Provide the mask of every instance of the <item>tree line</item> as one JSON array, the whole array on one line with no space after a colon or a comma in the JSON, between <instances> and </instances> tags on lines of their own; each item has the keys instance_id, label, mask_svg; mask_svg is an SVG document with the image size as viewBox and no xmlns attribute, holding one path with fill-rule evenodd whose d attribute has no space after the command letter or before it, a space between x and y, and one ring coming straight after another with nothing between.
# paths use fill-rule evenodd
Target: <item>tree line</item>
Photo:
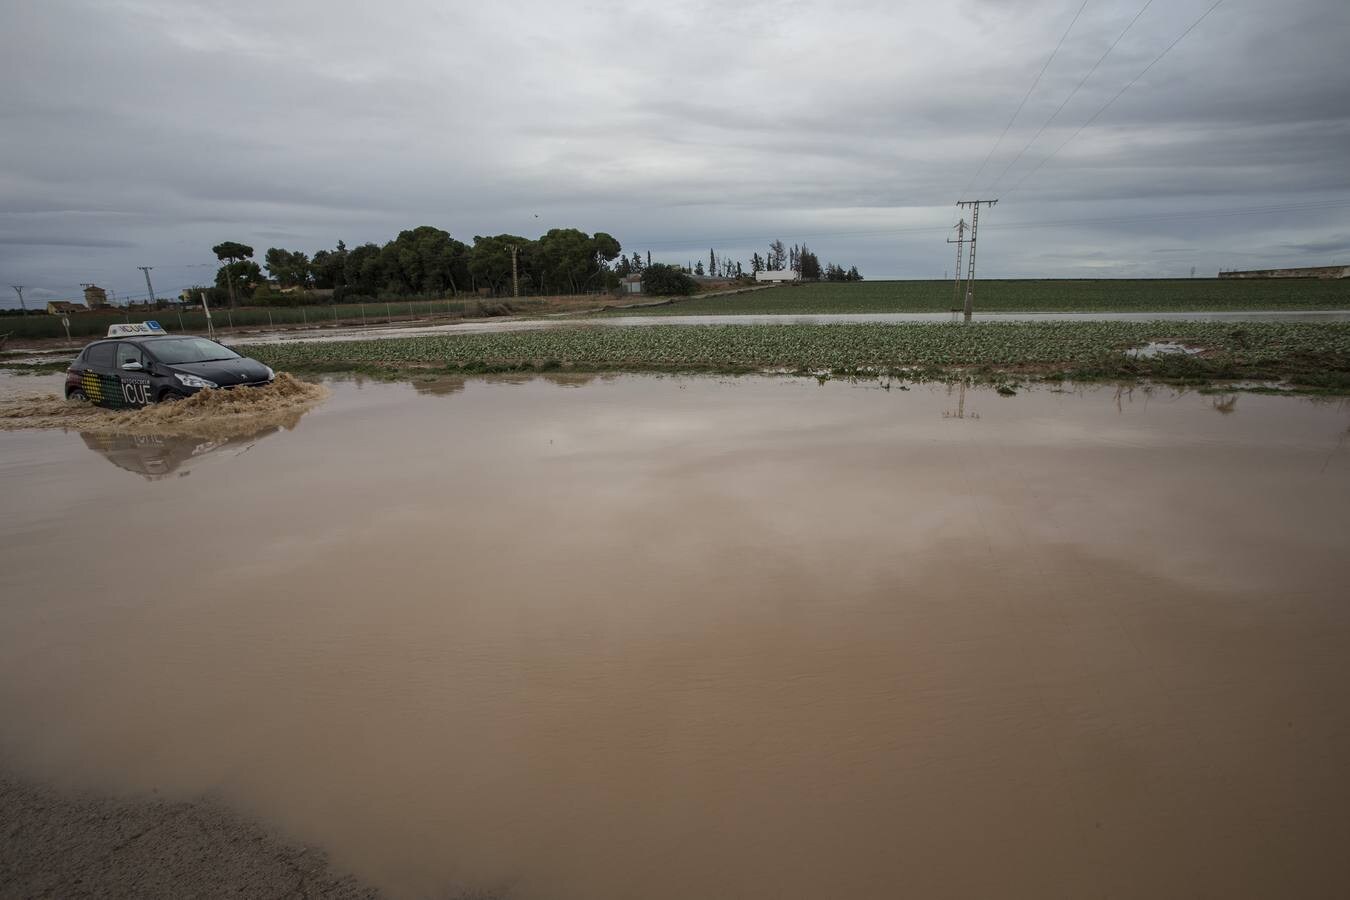
<instances>
[{"instance_id":1,"label":"tree line","mask_svg":"<svg viewBox=\"0 0 1350 900\"><path fill-rule=\"evenodd\" d=\"M577 294L614 288L618 277L608 263L621 255L621 243L604 231L591 235L574 228L552 229L536 240L509 234L475 236L471 245L455 239L446 231L429 225L403 231L383 246L371 242L348 248L343 241L312 254L273 246L265 251L261 268L254 258L254 247L236 242L226 241L211 248L222 264L215 278L217 291L232 303L270 290L262 267L279 288L333 290L333 300L384 297L439 297L486 291L495 295L512 293L512 251L522 294Z\"/></svg>"},{"instance_id":2,"label":"tree line","mask_svg":"<svg viewBox=\"0 0 1350 900\"><path fill-rule=\"evenodd\" d=\"M770 243L766 256L762 256L756 251L751 256L749 278L762 271L780 271L789 269L797 273L802 280L859 281L864 280L855 265L846 269L831 262L822 267L816 254L803 244L786 247L780 239ZM673 267L678 271L694 276L733 279L747 277L743 264L711 248L706 269L702 260L683 266ZM651 263L649 254L645 265L639 254L634 253L631 259L620 256L614 272L619 275L644 274Z\"/></svg>"},{"instance_id":3,"label":"tree line","mask_svg":"<svg viewBox=\"0 0 1350 900\"><path fill-rule=\"evenodd\" d=\"M689 276L747 279L759 271L793 269L803 280L862 281L856 266L821 265L819 259L804 243L787 247L780 239L771 242L765 255L752 254L748 274L743 263L710 248L708 260L681 267L652 262L651 254L625 256L618 240L603 231L592 235L574 228L551 229L536 240L510 234L474 237L471 245L458 240L442 229L426 225L403 231L386 244L366 243L349 248L340 240L333 249L321 249L312 254L280 247L266 248L259 266L252 246L229 240L211 248L222 264L215 280L217 298L237 305L240 301L270 294L273 282L279 289L332 291L334 301L386 297L440 297L471 293L509 294L513 292L513 250L521 293L538 295L601 292L615 289L623 276L643 274L645 294L691 294L698 286Z\"/></svg>"}]
</instances>

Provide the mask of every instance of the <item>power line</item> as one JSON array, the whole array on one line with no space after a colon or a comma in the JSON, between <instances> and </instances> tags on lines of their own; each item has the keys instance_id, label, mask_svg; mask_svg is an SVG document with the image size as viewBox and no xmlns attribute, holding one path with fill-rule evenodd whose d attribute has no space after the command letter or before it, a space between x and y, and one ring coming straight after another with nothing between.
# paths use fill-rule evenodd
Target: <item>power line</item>
<instances>
[{"instance_id":1,"label":"power line","mask_svg":"<svg viewBox=\"0 0 1350 900\"><path fill-rule=\"evenodd\" d=\"M1132 86L1136 83L1216 9L1224 0L1216 0L1213 4L1193 22L1170 44L1101 107L1062 144L1019 179L1006 193L1010 193L1016 190L1046 163L1061 151L1089 126Z\"/></svg>"},{"instance_id":2,"label":"power line","mask_svg":"<svg viewBox=\"0 0 1350 900\"><path fill-rule=\"evenodd\" d=\"M1042 125L1022 149L1008 164L990 188L991 192L1035 142L1096 71L1099 67L1155 0L1147 0L1127 25L1087 72L1059 106Z\"/></svg>"},{"instance_id":3,"label":"power line","mask_svg":"<svg viewBox=\"0 0 1350 900\"><path fill-rule=\"evenodd\" d=\"M1089 0L1085 0L1076 13L1019 104L991 150L982 163L966 187L962 189L961 194L965 195L973 185L998 148L1037 86L1086 6Z\"/></svg>"},{"instance_id":4,"label":"power line","mask_svg":"<svg viewBox=\"0 0 1350 900\"><path fill-rule=\"evenodd\" d=\"M1247 215L1277 212L1312 211L1344 208L1350 205L1350 197L1345 198L1271 205L1131 216L996 223L987 224L986 228L1006 229L1125 223ZM806 239L840 237L883 236L899 234L930 234L949 231L953 226L942 224L903 228L800 232L795 232L798 238ZM762 233L758 234L684 239L663 239L645 238L634 240L634 244L669 248L715 244L739 244L771 240L776 236Z\"/></svg>"},{"instance_id":5,"label":"power line","mask_svg":"<svg viewBox=\"0 0 1350 900\"><path fill-rule=\"evenodd\" d=\"M1293 204L1281 204L1244 208L1234 208L1196 212L1165 213L1134 216L1073 219L997 224L987 226L995 228L1012 227L1031 228L1107 224L1122 224L1195 219L1287 212L1330 210L1350 206L1350 199L1343 199Z\"/></svg>"}]
</instances>

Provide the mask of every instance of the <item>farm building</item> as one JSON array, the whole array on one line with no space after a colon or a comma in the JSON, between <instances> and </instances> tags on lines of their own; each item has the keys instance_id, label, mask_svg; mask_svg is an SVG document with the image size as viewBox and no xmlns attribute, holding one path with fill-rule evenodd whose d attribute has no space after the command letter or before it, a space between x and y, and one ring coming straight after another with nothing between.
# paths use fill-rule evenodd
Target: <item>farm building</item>
<instances>
[{"instance_id":1,"label":"farm building","mask_svg":"<svg viewBox=\"0 0 1350 900\"><path fill-rule=\"evenodd\" d=\"M85 312L88 309L83 305L68 301L49 301L46 305L46 312L50 315L66 315Z\"/></svg>"},{"instance_id":2,"label":"farm building","mask_svg":"<svg viewBox=\"0 0 1350 900\"><path fill-rule=\"evenodd\" d=\"M620 289L622 293L629 294L642 294L642 278L641 274L633 274L622 277Z\"/></svg>"},{"instance_id":3,"label":"farm building","mask_svg":"<svg viewBox=\"0 0 1350 900\"><path fill-rule=\"evenodd\" d=\"M108 300L106 291L94 284L85 285L84 292L85 304L91 311L108 307Z\"/></svg>"},{"instance_id":4,"label":"farm building","mask_svg":"<svg viewBox=\"0 0 1350 900\"><path fill-rule=\"evenodd\" d=\"M1220 271L1218 277L1222 279L1290 278L1307 278L1336 279L1350 277L1350 266L1325 266L1317 267L1236 271Z\"/></svg>"},{"instance_id":5,"label":"farm building","mask_svg":"<svg viewBox=\"0 0 1350 900\"><path fill-rule=\"evenodd\" d=\"M791 270L772 270L770 271L762 271L755 273L755 281L763 283L770 283L793 282L800 280L800 275L797 271Z\"/></svg>"}]
</instances>

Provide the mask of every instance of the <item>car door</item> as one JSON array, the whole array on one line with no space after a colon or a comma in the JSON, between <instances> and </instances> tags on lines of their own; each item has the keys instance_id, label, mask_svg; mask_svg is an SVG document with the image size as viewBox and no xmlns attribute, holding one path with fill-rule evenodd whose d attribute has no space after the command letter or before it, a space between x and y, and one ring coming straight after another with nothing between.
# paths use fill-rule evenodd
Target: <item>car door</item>
<instances>
[{"instance_id":1,"label":"car door","mask_svg":"<svg viewBox=\"0 0 1350 900\"><path fill-rule=\"evenodd\" d=\"M126 405L122 400L120 379L116 373L115 362L116 344L110 341L94 343L87 348L82 357L83 362L80 374L80 386L86 396L95 404L106 407L119 408Z\"/></svg>"},{"instance_id":2,"label":"car door","mask_svg":"<svg viewBox=\"0 0 1350 900\"><path fill-rule=\"evenodd\" d=\"M142 407L153 401L150 381L149 362L141 347L134 343L122 341L116 345L115 367L118 380L118 389L123 407Z\"/></svg>"}]
</instances>

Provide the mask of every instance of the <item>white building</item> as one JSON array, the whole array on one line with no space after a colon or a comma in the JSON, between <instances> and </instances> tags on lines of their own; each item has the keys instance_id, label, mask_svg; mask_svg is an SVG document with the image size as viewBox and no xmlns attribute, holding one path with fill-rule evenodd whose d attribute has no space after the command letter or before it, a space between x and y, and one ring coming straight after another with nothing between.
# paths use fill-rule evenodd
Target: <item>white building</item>
<instances>
[{"instance_id":1,"label":"white building","mask_svg":"<svg viewBox=\"0 0 1350 900\"><path fill-rule=\"evenodd\" d=\"M794 282L800 280L800 274L793 270L774 270L770 271L763 271L757 272L755 277L757 282L768 283Z\"/></svg>"}]
</instances>

